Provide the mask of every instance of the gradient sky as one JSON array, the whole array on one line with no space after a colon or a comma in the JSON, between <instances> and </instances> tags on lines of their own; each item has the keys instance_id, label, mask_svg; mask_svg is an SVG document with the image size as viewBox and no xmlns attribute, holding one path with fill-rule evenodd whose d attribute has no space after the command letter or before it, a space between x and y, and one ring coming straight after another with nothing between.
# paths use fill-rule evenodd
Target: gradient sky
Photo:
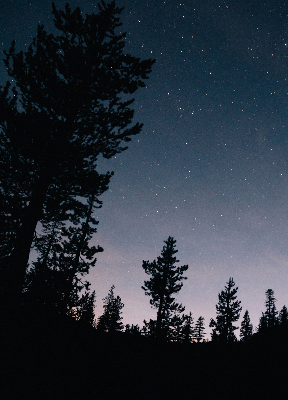
<instances>
[{"instance_id":1,"label":"gradient sky","mask_svg":"<svg viewBox=\"0 0 288 400\"><path fill-rule=\"evenodd\" d=\"M177 298L196 319L203 315L207 333L210 318L215 318L218 295L230 277L234 278L243 308L239 324L247 308L256 327L264 307L266 289L272 288L275 293L277 310L288 304L288 180L287 169L288 147L287 139L288 117L288 4L284 1L248 1L242 2L209 0L203 1L147 1L119 0L117 4L125 7L122 15L123 31L127 32L127 51L141 58L157 58L146 86L135 94L135 121L144 122L142 133L132 139L128 150L109 160L99 160L99 172L115 171L108 191L101 196L104 205L97 213L99 224L94 243L105 247L89 277L97 297L96 316L102 314L102 299L115 283L115 294L120 296L125 306L123 310L123 322L143 325L143 321L157 316L140 286L147 277L142 268L142 260L152 260L159 256L165 240L171 235L177 240L178 257L181 265L188 264L187 278ZM20 50L30 43L39 22L44 24L47 29L51 26L51 4L46 1L6 1L1 6L0 25L0 47L7 50L12 39L16 37L16 48ZM69 1L72 8L79 6L86 14L96 10L94 1ZM5 69L0 67L0 85L7 80ZM67 1L55 1L57 8L63 8Z\"/></svg>"}]
</instances>

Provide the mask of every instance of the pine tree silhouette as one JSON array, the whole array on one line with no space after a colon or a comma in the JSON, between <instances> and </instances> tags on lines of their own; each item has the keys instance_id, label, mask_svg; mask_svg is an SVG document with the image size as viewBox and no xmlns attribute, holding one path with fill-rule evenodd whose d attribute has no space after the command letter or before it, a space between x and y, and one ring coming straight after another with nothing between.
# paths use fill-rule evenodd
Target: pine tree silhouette
<instances>
[{"instance_id":1,"label":"pine tree silhouette","mask_svg":"<svg viewBox=\"0 0 288 400\"><path fill-rule=\"evenodd\" d=\"M244 314L243 320L241 323L240 333L240 337L242 341L246 341L250 338L252 337L253 327L253 326L251 323L248 310L246 310Z\"/></svg>"},{"instance_id":2,"label":"pine tree silhouette","mask_svg":"<svg viewBox=\"0 0 288 400\"><path fill-rule=\"evenodd\" d=\"M4 300L8 295L18 308L31 247L38 222L77 220L83 216L89 208L88 200L96 187L99 195L106 190L111 174L98 174L96 170L98 155L109 158L127 148L124 144L141 131L142 125L138 123L131 125L134 112L130 107L134 100L132 94L140 87L144 86L154 60L141 60L124 52L125 33L119 33L121 8L116 7L115 0L108 4L103 1L99 5L99 13L84 16L78 7L73 12L68 4L59 12L52 2L54 21L58 34L48 34L42 25L38 26L37 36L25 52L17 52L14 40L4 61L11 79L0 91L0 158L5 160L2 177L6 182L2 184L3 204L0 220L3 224L0 229L8 233L4 248L5 285L1 288L5 291Z\"/></svg>"},{"instance_id":3,"label":"pine tree silhouette","mask_svg":"<svg viewBox=\"0 0 288 400\"><path fill-rule=\"evenodd\" d=\"M122 318L121 315L122 311L121 310L124 306L119 296L115 297L114 292L115 287L113 284L107 296L103 300L104 304L103 306L104 310L103 314L99 318L97 324L97 328L99 331L106 332L111 334L122 331L124 327L123 323L121 322Z\"/></svg>"},{"instance_id":4,"label":"pine tree silhouette","mask_svg":"<svg viewBox=\"0 0 288 400\"><path fill-rule=\"evenodd\" d=\"M196 322L195 324L194 333L194 338L199 342L204 339L204 334L205 336L204 329L205 331L204 322L204 317L200 316Z\"/></svg>"},{"instance_id":5,"label":"pine tree silhouette","mask_svg":"<svg viewBox=\"0 0 288 400\"><path fill-rule=\"evenodd\" d=\"M212 333L212 340L226 343L235 341L236 339L234 332L239 327L236 327L232 324L239 319L242 308L240 305L241 301L236 300L237 296L238 287L234 287L235 285L233 278L230 277L224 290L218 295L219 301L216 306L216 310L217 316L215 322L212 318L209 326L213 328Z\"/></svg>"},{"instance_id":6,"label":"pine tree silhouette","mask_svg":"<svg viewBox=\"0 0 288 400\"><path fill-rule=\"evenodd\" d=\"M160 256L152 262L144 261L142 266L146 273L151 276L150 280L144 282L142 288L145 292L145 295L151 296L150 302L151 306L157 309L156 334L156 338L166 337L168 332L169 320L174 314L183 312L186 309L180 304L176 303L174 295L179 292L183 285L182 280L188 279L182 275L188 269L188 265L180 266L181 267L175 265L178 261L174 255L179 251L175 249L176 240L169 236L165 243Z\"/></svg>"}]
</instances>

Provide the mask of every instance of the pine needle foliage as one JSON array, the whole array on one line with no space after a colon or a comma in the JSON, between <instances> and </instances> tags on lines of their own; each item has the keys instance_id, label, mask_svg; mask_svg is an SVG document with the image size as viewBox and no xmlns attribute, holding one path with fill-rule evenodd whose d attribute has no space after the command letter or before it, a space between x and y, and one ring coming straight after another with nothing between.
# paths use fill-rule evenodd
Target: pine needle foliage
<instances>
[{"instance_id":1,"label":"pine needle foliage","mask_svg":"<svg viewBox=\"0 0 288 400\"><path fill-rule=\"evenodd\" d=\"M175 302L175 295L179 292L183 285L182 280L188 279L182 275L188 269L188 265L179 266L175 265L179 262L175 255L178 251L176 248L176 240L172 237L169 236L164 245L160 256L155 260L151 262L144 260L142 266L146 274L150 276L150 280L144 281L142 288L146 295L150 296L150 303L152 307L157 309L156 333L156 337L159 338L167 335L167 325L169 325L169 319L176 313L181 313L186 309L182 305Z\"/></svg>"},{"instance_id":2,"label":"pine needle foliage","mask_svg":"<svg viewBox=\"0 0 288 400\"><path fill-rule=\"evenodd\" d=\"M99 156L109 158L126 149L131 137L141 132L142 124L133 122L133 95L138 88L143 87L155 60L140 60L124 51L126 34L121 29L120 15L122 11L113 1L107 3L102 0L98 6L98 13L84 16L78 6L74 11L67 3L64 10L58 10L52 2L52 12L57 33L48 33L42 24L38 26L37 34L26 51L17 51L15 40L6 54L5 63L10 79L0 90L0 158L2 162L0 191L2 208L0 214L1 230L7 233L4 240L2 265L5 270L6 294L19 301L34 235L38 223L69 221L73 224L84 218L89 207L87 199L93 195L97 196L107 190L112 173L102 174L97 173L97 160Z\"/></svg>"}]
</instances>

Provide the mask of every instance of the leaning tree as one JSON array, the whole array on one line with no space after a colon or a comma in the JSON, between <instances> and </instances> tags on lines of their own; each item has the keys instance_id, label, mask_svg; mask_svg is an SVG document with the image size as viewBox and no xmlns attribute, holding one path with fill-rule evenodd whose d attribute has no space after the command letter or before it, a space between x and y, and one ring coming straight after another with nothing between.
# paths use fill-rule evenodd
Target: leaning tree
<instances>
[{"instance_id":1,"label":"leaning tree","mask_svg":"<svg viewBox=\"0 0 288 400\"><path fill-rule=\"evenodd\" d=\"M72 10L67 3L64 10L58 10L52 2L52 10L58 34L47 33L42 25L38 26L37 34L26 51L17 51L14 40L4 60L10 79L0 90L0 111L1 207L0 223L3 236L1 278L5 277L4 293L18 304L21 294L34 235L38 223L59 222L78 223L84 220L90 206L89 199L102 193L107 189L111 173L100 175L96 169L98 156L109 158L127 148L123 143L131 140L131 136L140 133L142 124L133 124L132 94L140 87L145 87L144 81L149 75L154 59L140 60L124 51L125 34L119 30L121 9L115 6L115 0L107 4L102 0L97 14L83 16L79 8Z\"/></svg>"}]
</instances>

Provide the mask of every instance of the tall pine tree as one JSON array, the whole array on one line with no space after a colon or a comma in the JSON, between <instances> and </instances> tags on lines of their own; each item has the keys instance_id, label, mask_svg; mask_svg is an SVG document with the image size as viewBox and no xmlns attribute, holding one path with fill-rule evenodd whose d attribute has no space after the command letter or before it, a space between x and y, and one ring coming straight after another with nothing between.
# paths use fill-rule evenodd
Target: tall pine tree
<instances>
[{"instance_id":1,"label":"tall pine tree","mask_svg":"<svg viewBox=\"0 0 288 400\"><path fill-rule=\"evenodd\" d=\"M219 300L216 306L216 314L217 312L216 321L211 318L210 325L213 328L212 333L212 340L221 342L226 343L235 341L236 339L234 332L238 328L232 324L239 319L242 308L240 305L242 302L237 300L237 295L238 287L235 287L234 279L230 277L226 287L218 296Z\"/></svg>"},{"instance_id":2,"label":"tall pine tree","mask_svg":"<svg viewBox=\"0 0 288 400\"><path fill-rule=\"evenodd\" d=\"M258 330L258 332L262 332L275 326L278 325L278 313L276 309L276 300L274 295L274 291L272 289L268 289L265 293L266 298L265 303L266 310L265 311L262 315L259 321Z\"/></svg>"},{"instance_id":3,"label":"tall pine tree","mask_svg":"<svg viewBox=\"0 0 288 400\"><path fill-rule=\"evenodd\" d=\"M169 236L164 245L160 256L152 262L144 261L142 266L144 270L150 277L149 281L144 281L142 288L145 292L145 295L151 296L150 302L151 306L157 309L156 334L156 338L167 337L167 325L169 326L169 321L175 312L183 312L185 308L182 305L175 302L175 295L179 292L183 285L182 280L188 279L182 275L188 269L188 265L180 266L175 266L179 261L174 255L179 251L175 249L176 240Z\"/></svg>"},{"instance_id":4,"label":"tall pine tree","mask_svg":"<svg viewBox=\"0 0 288 400\"><path fill-rule=\"evenodd\" d=\"M104 310L103 314L99 318L97 324L97 329L102 332L113 334L119 332L123 330L124 326L121 320L122 320L121 314L122 312L121 310L124 306L119 296L115 297L114 292L115 287L113 284L107 296L103 300L104 304L103 306Z\"/></svg>"},{"instance_id":5,"label":"tall pine tree","mask_svg":"<svg viewBox=\"0 0 288 400\"><path fill-rule=\"evenodd\" d=\"M246 310L244 314L243 320L241 323L240 333L240 337L242 341L246 341L252 337L253 330L253 326L251 323L248 310Z\"/></svg>"},{"instance_id":6,"label":"tall pine tree","mask_svg":"<svg viewBox=\"0 0 288 400\"><path fill-rule=\"evenodd\" d=\"M271 289L267 289L266 293L265 291L266 299L265 303L266 309L265 314L267 322L267 327L270 328L276 325L277 325L278 321L277 316L278 312L276 310L276 300L274 295L274 291Z\"/></svg>"},{"instance_id":7,"label":"tall pine tree","mask_svg":"<svg viewBox=\"0 0 288 400\"><path fill-rule=\"evenodd\" d=\"M37 36L33 40L27 51L16 51L15 40L6 55L5 64L11 79L5 86L0 88L0 157L2 161L4 183L1 183L1 212L0 219L2 232L7 232L3 240L4 257L2 267L6 269L4 293L19 304L31 247L37 224L40 220L46 222L53 216L54 221L70 220L86 213L89 208L88 200L96 187L101 193L106 190L111 174L99 175L96 170L98 155L108 158L128 148L121 143L131 141L131 136L139 133L142 125L138 123L132 125L133 113L131 106L134 100L131 96L138 88L144 86L154 60L141 60L124 52L125 33L119 31L121 9L115 6L115 0L108 4L101 0L98 13L84 16L78 7L73 12L67 3L64 11L58 11L52 2L54 22L59 34L48 34L42 25L38 26Z\"/></svg>"},{"instance_id":8,"label":"tall pine tree","mask_svg":"<svg viewBox=\"0 0 288 400\"><path fill-rule=\"evenodd\" d=\"M204 323L204 317L200 316L196 322L194 330L194 338L197 340L198 344L201 340L203 341L205 333L204 330L205 330Z\"/></svg>"},{"instance_id":9,"label":"tall pine tree","mask_svg":"<svg viewBox=\"0 0 288 400\"><path fill-rule=\"evenodd\" d=\"M278 319L279 321L279 325L283 327L288 327L288 311L286 306L284 305L281 310L280 310Z\"/></svg>"}]
</instances>

